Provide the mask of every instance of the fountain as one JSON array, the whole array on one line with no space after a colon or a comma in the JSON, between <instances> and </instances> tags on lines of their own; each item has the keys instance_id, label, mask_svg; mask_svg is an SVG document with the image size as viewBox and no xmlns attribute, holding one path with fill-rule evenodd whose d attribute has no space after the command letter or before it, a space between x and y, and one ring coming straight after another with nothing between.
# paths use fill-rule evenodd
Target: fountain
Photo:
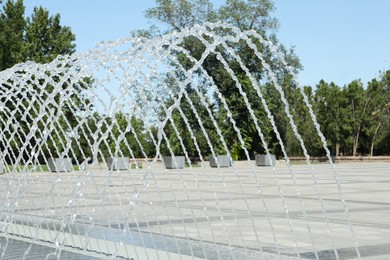
<instances>
[{"instance_id":1,"label":"fountain","mask_svg":"<svg viewBox=\"0 0 390 260\"><path fill-rule=\"evenodd\" d=\"M209 23L169 34L153 39L124 39L102 43L88 52L59 57L49 64L23 63L0 73L0 163L5 174L1 176L1 209L0 230L1 256L6 259L15 243L24 243L22 257L28 257L39 245L46 258L56 258L72 253L78 257L145 259L298 259L308 256L319 260L324 249L339 260L338 245L355 248L351 255L360 256L348 210L336 171L325 141L305 93L301 92L329 162L325 171L326 175L319 178L290 110L290 105L273 69L261 53L269 51L274 59L283 64L298 86L294 72L274 45L253 31L242 31L230 25L219 23ZM306 165L292 165L273 115L262 90L261 84L249 68L249 63L238 54L237 44L243 44L253 52L254 58L264 69L268 80L274 87L283 103L287 119L307 161ZM265 153L264 159L269 167L258 167L249 153L242 131L237 124L233 111L207 67L207 59L211 56L217 61L241 96ZM280 147L283 157L277 163L270 150L267 136L248 96L248 86L263 110ZM331 223L321 189L321 184L324 178L335 187L337 200L334 204L343 209L343 225ZM234 161L220 120L211 102L218 102L226 115L223 122L229 125L246 160ZM63 171L47 172L47 166L56 158L68 158L75 165ZM183 46L187 39L196 39L202 46L201 53L194 54ZM220 153L227 158L213 161L212 169L205 158L217 158ZM349 240L338 241L338 232L349 233ZM106 166L122 160L120 171ZM237 74L239 69L246 78L246 86ZM164 166L163 157L169 158L169 167ZM309 211L317 211L316 219ZM219 165L226 160L230 165ZM307 195L315 196L308 202Z\"/></svg>"}]
</instances>

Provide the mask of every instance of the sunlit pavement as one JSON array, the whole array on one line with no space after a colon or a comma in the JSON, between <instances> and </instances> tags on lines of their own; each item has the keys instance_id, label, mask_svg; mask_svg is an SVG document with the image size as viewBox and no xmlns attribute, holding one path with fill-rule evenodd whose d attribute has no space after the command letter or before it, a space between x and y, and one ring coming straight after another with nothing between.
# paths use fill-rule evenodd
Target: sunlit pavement
<instances>
[{"instance_id":1,"label":"sunlit pavement","mask_svg":"<svg viewBox=\"0 0 390 260\"><path fill-rule=\"evenodd\" d=\"M254 162L236 162L233 167L217 169L207 165L190 168L165 170L159 162L148 170L146 164L141 170L113 171L110 176L107 170L97 168L82 172L60 173L31 173L20 179L14 178L12 191L18 190L17 205L13 210L14 223L26 227L22 229L48 230L76 235L89 240L107 240L113 242L108 245L99 244L94 250L109 253L121 242L134 250L126 253L128 257L140 258L145 255L168 251L174 255L179 253L190 258L227 259L317 259L336 259L335 251L340 259L357 259L356 244L363 259L390 259L390 163L336 163L335 171L330 164L293 164L290 170L283 162L278 162L275 168L254 166ZM49 233L39 238L39 242L54 241ZM17 228L7 231L13 235L12 239L18 239ZM7 183L7 175L1 175L2 189ZM61 231L61 222L65 218L66 227ZM72 243L68 241L65 251L71 248ZM6 201L2 192L2 202Z\"/></svg>"}]
</instances>

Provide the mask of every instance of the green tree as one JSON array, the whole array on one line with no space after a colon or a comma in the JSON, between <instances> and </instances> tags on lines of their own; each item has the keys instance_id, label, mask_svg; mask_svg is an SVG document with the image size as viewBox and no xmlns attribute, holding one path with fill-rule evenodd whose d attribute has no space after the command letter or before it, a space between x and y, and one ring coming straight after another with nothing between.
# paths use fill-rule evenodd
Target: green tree
<instances>
[{"instance_id":1,"label":"green tree","mask_svg":"<svg viewBox=\"0 0 390 260\"><path fill-rule=\"evenodd\" d=\"M156 19L161 22L169 26L168 30L172 30L172 29L180 31L183 28L192 26L196 24L202 23L206 21L214 21L216 18L213 8L212 4L207 0L156 0L157 6L153 8L149 8L146 12L146 18Z\"/></svg>"},{"instance_id":2,"label":"green tree","mask_svg":"<svg viewBox=\"0 0 390 260\"><path fill-rule=\"evenodd\" d=\"M21 51L24 45L24 34L26 26L26 21L24 17L25 8L22 0L18 0L17 2L7 1L3 6L0 1L0 5L3 9L2 13L0 10L0 71L10 67L17 63L24 61L25 59Z\"/></svg>"},{"instance_id":3,"label":"green tree","mask_svg":"<svg viewBox=\"0 0 390 260\"><path fill-rule=\"evenodd\" d=\"M70 27L61 25L60 20L60 15L58 14L51 16L48 11L42 7L35 7L30 18L27 18L27 24L25 32L25 42L23 52L24 58L27 60L32 60L39 63L43 63L50 62L59 55L71 54L75 52L75 36L71 31Z\"/></svg>"},{"instance_id":4,"label":"green tree","mask_svg":"<svg viewBox=\"0 0 390 260\"><path fill-rule=\"evenodd\" d=\"M110 132L108 141L111 154L116 155L130 157L141 158L152 154L152 149L151 145L148 141L147 136L143 133L145 129L143 125L142 121L131 115L119 112L115 115L115 119L114 121L109 118L107 119L107 123L113 126Z\"/></svg>"},{"instance_id":5,"label":"green tree","mask_svg":"<svg viewBox=\"0 0 390 260\"><path fill-rule=\"evenodd\" d=\"M370 102L370 98L364 90L362 82L359 80L355 80L343 88L342 93L345 99L345 115L347 119L346 125L345 123L344 128L346 135L346 139L348 143L352 146L352 156L356 156L358 152L360 138L362 131L364 123L368 115L367 114L368 105Z\"/></svg>"},{"instance_id":6,"label":"green tree","mask_svg":"<svg viewBox=\"0 0 390 260\"><path fill-rule=\"evenodd\" d=\"M363 131L366 135L368 139L366 143L369 144L369 155L372 156L374 155L374 150L375 146L384 142L386 138L390 133L389 129L390 125L390 72L389 70L382 74L379 80L374 79L368 83L368 86L366 91L369 98L370 102L367 109L367 119L365 123Z\"/></svg>"},{"instance_id":7,"label":"green tree","mask_svg":"<svg viewBox=\"0 0 390 260\"><path fill-rule=\"evenodd\" d=\"M69 27L60 25L60 15L58 14L51 16L47 10L42 7L35 7L31 17L25 17L25 7L22 0L13 1L9 0L4 4L0 3L3 10L0 13L0 71L22 62L29 60L41 63L49 62L59 55L71 54L75 52L75 36Z\"/></svg>"},{"instance_id":8,"label":"green tree","mask_svg":"<svg viewBox=\"0 0 390 260\"><path fill-rule=\"evenodd\" d=\"M69 85L72 81L64 71L59 73L46 71L46 79L37 77L25 71L18 71L14 72L25 78L24 84L16 84L12 78L2 82L1 90L5 92L11 91L12 95L2 95L0 100L6 107L0 115L5 121L12 117L17 123L12 128L15 134L7 133L14 153L7 160L12 161L19 157L23 151L22 158L28 158L32 156L29 152L37 148L37 139L45 139L43 132L45 128L52 119L53 114L63 113L55 124L55 128L51 134L52 140L48 140L42 148L40 156L57 155L67 149L64 143L66 139L64 129L71 128L77 124L77 119L74 113L75 109L89 104L80 93L81 89L90 85L90 79L83 79L76 85ZM47 10L41 7L35 8L31 17L25 17L25 8L22 0L9 0L0 4L1 9L0 14L0 70L11 67L15 64L29 60L39 63L46 63L51 61L59 55L72 54L75 50L75 36L68 27L60 25L60 15L50 16ZM61 93L53 94L55 84L59 84L63 91L70 96L68 102L61 104ZM37 117L41 118L37 124L40 134L29 136ZM41 106L50 98L49 106ZM63 70L69 69L68 64L63 64ZM23 143L27 149L20 149ZM18 87L18 91L13 90ZM78 89L78 93L73 92Z\"/></svg>"},{"instance_id":9,"label":"green tree","mask_svg":"<svg viewBox=\"0 0 390 260\"><path fill-rule=\"evenodd\" d=\"M224 47L218 45L217 52L210 54L204 61L202 67L203 71L197 71L200 77L204 77L204 72L211 78L221 94L225 99L230 112L225 109L224 104L219 98L218 93L214 93L215 106L215 117L219 119L219 124L224 133L225 141L235 153L234 157L242 159L245 155L232 124L227 118L231 113L237 127L240 131L246 147L249 151L251 156L257 152L264 150L261 143L260 138L253 119L247 108L247 102L255 112L257 121L264 126L264 131L269 135L271 129L264 109L259 99L253 83L235 57ZM208 0L156 0L157 6L146 10L146 17L163 23L168 30L180 30L198 23L220 21L230 23L243 30L254 30L266 39L271 39L286 55L288 63L296 68L300 68L299 60L294 54L293 50L288 50L278 42L275 33L278 27L278 21L270 15L275 6L268 0L252 0L248 1L234 0L229 0L216 11ZM254 76L256 81L263 79L265 74L265 69L262 64L246 41L243 40L229 47L233 49ZM200 39L193 37L187 37L181 46L188 51L195 60L199 60L205 48L205 41L207 37ZM281 63L272 59L270 51L263 51L264 59L269 63L277 78L282 82L287 72ZM184 54L178 53L178 59L185 70L190 68L194 65ZM205 80L203 85L198 87L205 91L209 91L209 81ZM259 41L253 40L260 51L265 49ZM245 101L242 95L243 91L249 100ZM233 75L227 70L226 65L232 69ZM240 84L241 90L237 87ZM269 137L267 141L273 138Z\"/></svg>"},{"instance_id":10,"label":"green tree","mask_svg":"<svg viewBox=\"0 0 390 260\"><path fill-rule=\"evenodd\" d=\"M202 127L200 126L196 115L187 99L183 98L180 101L180 108L176 108L172 113L171 117L164 129L166 135L171 149L174 154L182 154L186 151L190 157L194 157L207 156L211 154L211 150L208 143L207 138L210 141L216 153L222 152L222 148L221 143L215 140L219 140L213 124L206 109L200 105L201 102L199 96L190 92L189 94L189 98L195 108L197 114L202 120ZM167 142L164 142L162 148L162 153L168 155L170 154ZM170 106L173 102L170 99L166 104ZM179 138L180 136L184 146L183 148ZM197 149L197 145L199 148L201 153L200 155ZM212 104L208 109L213 110ZM194 136L196 140L196 144L193 139ZM191 136L190 131L192 131L193 137ZM203 126L204 132L202 129Z\"/></svg>"},{"instance_id":11,"label":"green tree","mask_svg":"<svg viewBox=\"0 0 390 260\"><path fill-rule=\"evenodd\" d=\"M307 106L299 89L290 84L285 85L285 90L288 94L288 101L290 105L289 109L292 116L298 132L304 143L305 148L310 156L323 156L325 151L323 150L322 143L318 134L317 133ZM284 140L286 147L287 154L291 156L303 156L304 152L300 141L294 132L290 123L285 119L285 115L280 113L280 111L275 110L275 114L278 118L277 122L281 122L286 126L281 126L280 129L285 129ZM305 86L303 90L308 99L309 103L313 106L315 102L315 97L313 89L309 86ZM283 103L279 107L283 107Z\"/></svg>"},{"instance_id":12,"label":"green tree","mask_svg":"<svg viewBox=\"0 0 390 260\"><path fill-rule=\"evenodd\" d=\"M322 79L316 87L315 96L315 101L314 105L318 120L320 123L322 132L323 132L327 139L328 145L330 149L336 157L340 155L340 146L343 145L344 139L342 129L346 122L346 118L345 115L346 113L344 105L347 102L343 100L343 98L340 87L333 83L327 83Z\"/></svg>"}]
</instances>

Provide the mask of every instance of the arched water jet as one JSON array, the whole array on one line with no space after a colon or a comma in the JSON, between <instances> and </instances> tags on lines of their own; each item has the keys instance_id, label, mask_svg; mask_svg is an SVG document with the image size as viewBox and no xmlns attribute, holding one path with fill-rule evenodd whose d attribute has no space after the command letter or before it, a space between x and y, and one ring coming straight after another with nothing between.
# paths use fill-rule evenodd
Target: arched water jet
<instances>
[{"instance_id":1,"label":"arched water jet","mask_svg":"<svg viewBox=\"0 0 390 260\"><path fill-rule=\"evenodd\" d=\"M89 52L59 58L48 64L23 63L0 73L0 89L1 159L7 174L3 176L1 231L6 240L2 253L6 257L9 240L20 236L32 244L54 245L55 251L47 253L57 256L70 250L85 254L91 253L129 258L148 259L202 258L213 259L271 259L300 258L307 252L313 252L315 259L320 259L318 251L331 249L338 260L338 241L319 188L320 184L284 93L271 67L260 53L258 44L272 52L288 68L283 56L275 50L272 44L251 31L243 32L232 26L217 23L199 26L168 34L156 39L123 39L113 42L103 43ZM243 100L267 156L271 160L269 144L260 120L268 120L281 148L285 163L280 162L267 169L256 167L234 113L234 107L230 107L215 78L205 67L209 57L214 55L233 82ZM262 86L234 48L241 40L255 53L254 60L267 71L267 76L280 95L287 118L307 160L307 168L292 166L274 117L262 92ZM226 119L245 155L245 162L233 162L231 168L222 168L218 161L216 170L207 166L207 159L222 154L232 156L217 109L212 108L214 98L226 113ZM300 172L308 172L315 190L315 201L323 216L318 222L310 219L299 182L305 180ZM243 71L266 114L265 118L258 117L237 73L237 68ZM331 159L328 174L336 176L334 183L341 197L340 203L346 213L346 222L351 235L350 242L359 254L347 208ZM45 168L49 159L71 159L75 167L72 171L48 173ZM177 166L176 156L184 155L189 168L169 170L163 166L163 156L171 155ZM106 167L107 157L115 159L129 157L130 165L125 171ZM192 37L199 41L204 49L200 55L195 55L183 46L184 41ZM328 234L326 241L314 231L323 231L323 223ZM303 222L291 215L292 208L303 215ZM201 163L198 168L192 161L189 148ZM318 132L319 130L314 114L309 106L310 115ZM173 137L167 133L169 127L173 129ZM324 142L324 148L329 159L330 155ZM235 62L239 64L234 69L230 66ZM297 235L302 229L304 238ZM188 105L191 112L183 110ZM26 251L27 257L32 247Z\"/></svg>"}]
</instances>

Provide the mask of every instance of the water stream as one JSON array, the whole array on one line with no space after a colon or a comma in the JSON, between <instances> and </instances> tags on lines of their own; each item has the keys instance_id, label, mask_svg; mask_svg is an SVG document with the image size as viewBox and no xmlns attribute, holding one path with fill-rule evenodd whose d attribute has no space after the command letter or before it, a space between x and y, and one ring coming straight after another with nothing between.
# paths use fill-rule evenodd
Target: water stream
<instances>
[{"instance_id":1,"label":"water stream","mask_svg":"<svg viewBox=\"0 0 390 260\"><path fill-rule=\"evenodd\" d=\"M336 169L312 108L294 72L276 46L253 31L242 31L230 25L219 23L208 23L168 34L153 39L131 38L102 43L88 52L58 57L49 64L24 63L0 72L0 128L1 214L0 219L1 255L4 259L17 238L31 244L24 249L23 258L28 259L34 245L47 245L47 259L61 256L63 252L76 251L104 258L155 259L302 259L312 252L313 259L320 259L319 250L331 250L339 260L337 230L343 228L331 221L319 178L294 117L284 89L270 61L282 64L299 89L329 162L329 170L345 213L346 224L356 256L361 257ZM236 109L245 110L268 161L273 161L269 135L274 136L281 153L278 162L263 168L257 165L247 141L246 130L240 126ZM280 125L289 125L306 160L306 168L296 167L291 162ZM264 90L266 84L271 84L281 102L286 122L277 122ZM229 103L231 96L222 90L220 75L232 81L232 93L237 93L244 106L237 108ZM242 161L233 161L232 147L239 147L243 153ZM242 56L239 48L246 48L253 53L252 60ZM186 48L186 41L196 41L201 51ZM210 70L211 59L220 67L220 74ZM172 157L173 167L169 167L163 162L166 156ZM320 209L321 217L313 217L311 208ZM314 200L308 201L309 188L314 190ZM263 73L251 71L254 61ZM209 159L216 158L216 167L209 166ZM228 157L229 165L225 165L220 155ZM272 130L263 129L264 122L268 122ZM266 116L261 117L257 107L261 107ZM114 165L106 166L112 157Z\"/></svg>"}]
</instances>

